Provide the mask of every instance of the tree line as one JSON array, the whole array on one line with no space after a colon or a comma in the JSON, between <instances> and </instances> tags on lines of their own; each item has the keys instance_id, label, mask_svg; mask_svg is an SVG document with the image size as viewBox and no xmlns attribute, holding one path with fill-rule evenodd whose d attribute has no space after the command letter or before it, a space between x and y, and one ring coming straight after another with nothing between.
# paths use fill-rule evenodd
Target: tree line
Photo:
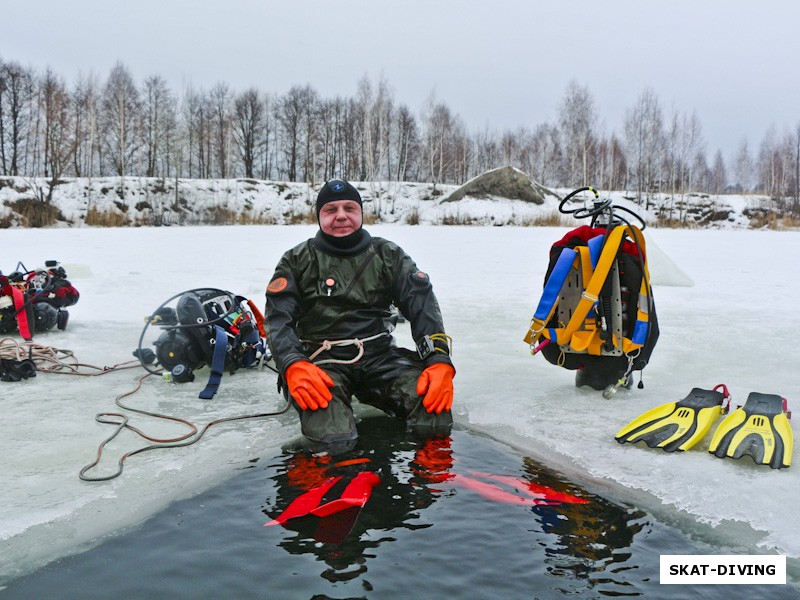
<instances>
[{"instance_id":1,"label":"tree line","mask_svg":"<svg viewBox=\"0 0 800 600\"><path fill-rule=\"evenodd\" d=\"M311 85L296 86L281 95L252 88L237 92L222 82L207 90L188 87L177 93L157 74L137 83L124 63L117 63L103 81L94 76L79 77L71 86L49 67L42 72L0 58L0 174L48 178L126 176L173 178L241 178L318 183L338 175L360 181L410 181L457 185L492 168L513 165L546 187L574 187L591 184L601 189L634 191L640 199L651 192L760 193L776 199L794 199L791 206L797 210L800 191L800 123L794 131L768 131L755 151L744 141L727 161L719 150L710 159L697 114L664 109L654 89L645 89L626 111L622 132L604 132L589 88L570 81L559 104L557 120L498 132L487 129L473 131L444 103L431 97L418 113L396 99L388 81L363 78L352 97L323 98Z\"/></svg>"}]
</instances>

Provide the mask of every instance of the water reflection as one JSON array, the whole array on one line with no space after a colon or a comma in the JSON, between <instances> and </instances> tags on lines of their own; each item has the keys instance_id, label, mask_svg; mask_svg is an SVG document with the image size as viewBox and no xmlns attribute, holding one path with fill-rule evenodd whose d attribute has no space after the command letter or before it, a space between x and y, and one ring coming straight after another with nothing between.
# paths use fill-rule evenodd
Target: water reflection
<instances>
[{"instance_id":1,"label":"water reflection","mask_svg":"<svg viewBox=\"0 0 800 600\"><path fill-rule=\"evenodd\" d=\"M623 563L631 557L631 547L635 537L646 524L646 513L632 508L624 508L595 496L589 505L565 503L557 508L538 508L533 510L544 533L551 534L543 547L549 572L554 575L593 580L615 563ZM555 487L563 487L564 483L556 473L528 457L522 457L522 467L525 477L541 485Z\"/></svg>"},{"instance_id":2,"label":"water reflection","mask_svg":"<svg viewBox=\"0 0 800 600\"><path fill-rule=\"evenodd\" d=\"M152 598L190 599L199 598L409 598L475 597L531 600L564 597L597 598L611 596L664 597L667 586L659 585L659 555L720 553L722 549L703 544L637 510L591 494L532 459L490 439L456 428L449 437L419 439L404 431L402 425L387 417L374 417L360 422L361 444L351 454L334 460L310 456L293 447L276 458L255 459L236 476L198 495L178 501L139 526L108 539L87 552L68 557L2 585L0 599L59 598L148 600ZM342 477L319 504L341 497L346 484L367 471L381 478L363 508L353 507L324 519L313 517L290 520L285 526L263 527L264 523L278 516L299 496L333 477ZM681 598L735 598L728 586L681 586ZM796 588L747 586L751 597L797 598Z\"/></svg>"},{"instance_id":3,"label":"water reflection","mask_svg":"<svg viewBox=\"0 0 800 600\"><path fill-rule=\"evenodd\" d=\"M353 508L326 518L308 516L288 521L278 547L291 554L311 554L326 565L320 576L332 582L347 581L367 574L372 559L398 539L402 530L418 530L437 527L443 535L481 536L506 534L509 544L519 545L521 538L539 558L548 575L589 583L613 580L608 571L610 565L628 560L634 536L643 528L644 513L624 508L586 492L531 458L497 451L498 446L477 435L455 429L451 435L421 439L406 431L396 420L374 417L359 423L360 443L350 454L336 457L316 457L297 449L290 449L269 467L277 491L262 509L271 520L279 516L295 498L338 476L342 478L320 502L338 498L345 484L364 471L372 471L381 479L363 509ZM464 552L463 539L444 539L436 560L457 566ZM457 513L454 523L461 521L459 534L444 524L451 506ZM426 513L435 503L441 506L435 515Z\"/></svg>"},{"instance_id":4,"label":"water reflection","mask_svg":"<svg viewBox=\"0 0 800 600\"><path fill-rule=\"evenodd\" d=\"M296 534L282 540L279 546L291 554L314 554L330 567L322 576L331 581L349 580L366 570L366 557L382 544L393 541L393 536L380 534L398 529L415 529L431 526L419 523L419 513L442 496L441 490L431 488L430 484L447 478L453 464L450 435L422 439L404 431L403 424L393 419L371 418L359 423L359 444L348 454L335 457L311 455L302 451L290 450L275 462L273 480L278 485L275 500L263 509L272 520L276 518L299 496L321 486L333 477L342 477L321 502L337 499L346 485L361 473L367 471L375 473L381 481L374 488L365 509L351 508L324 518L311 516L290 520L282 526Z\"/></svg>"}]
</instances>

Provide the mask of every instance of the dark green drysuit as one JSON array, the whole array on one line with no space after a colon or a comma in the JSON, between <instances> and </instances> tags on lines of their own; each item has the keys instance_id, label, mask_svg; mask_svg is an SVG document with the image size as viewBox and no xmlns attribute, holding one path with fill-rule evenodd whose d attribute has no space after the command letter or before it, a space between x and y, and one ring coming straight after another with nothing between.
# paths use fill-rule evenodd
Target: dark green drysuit
<instances>
[{"instance_id":1,"label":"dark green drysuit","mask_svg":"<svg viewBox=\"0 0 800 600\"><path fill-rule=\"evenodd\" d=\"M421 432L447 433L452 422L451 413L431 414L426 411L416 390L417 379L424 368L437 362L451 364L448 344L437 335L432 342L425 337L445 333L440 310L428 277L398 245L381 238L373 238L364 230L356 247L343 249L332 246L320 233L285 253L279 262L267 290L265 317L268 343L281 377L292 363L310 359L327 372L335 383L332 389L333 398L326 409L299 410L303 436L338 452L352 448L358 438L351 405L351 397L406 421L410 427ZM418 353L397 347L391 334L398 319L393 304L410 323L412 338L424 348Z\"/></svg>"}]
</instances>

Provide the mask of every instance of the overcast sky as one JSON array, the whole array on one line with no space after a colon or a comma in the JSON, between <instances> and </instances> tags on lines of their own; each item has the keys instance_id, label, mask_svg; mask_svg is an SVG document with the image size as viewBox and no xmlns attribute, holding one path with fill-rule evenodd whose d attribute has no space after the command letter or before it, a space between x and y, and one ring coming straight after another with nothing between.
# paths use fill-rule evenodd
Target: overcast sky
<instances>
[{"instance_id":1,"label":"overcast sky","mask_svg":"<svg viewBox=\"0 0 800 600\"><path fill-rule=\"evenodd\" d=\"M17 61L40 72L49 66L71 85L79 75L93 74L104 80L117 60L125 65L139 84L149 75L162 75L177 93L187 84L206 89L224 81L236 92L252 87L281 95L294 85L310 85L324 97L355 96L359 79L387 80L397 101L419 113L431 94L463 119L469 130L500 130L557 121L559 104L571 79L590 89L603 133L621 132L624 115L645 88L654 89L665 112L698 113L710 160L718 148L728 157L745 138L754 152L771 126L780 136L800 125L800 3L793 0L605 0L549 0L370 0L2 0L3 31L0 37L0 59Z\"/></svg>"}]
</instances>

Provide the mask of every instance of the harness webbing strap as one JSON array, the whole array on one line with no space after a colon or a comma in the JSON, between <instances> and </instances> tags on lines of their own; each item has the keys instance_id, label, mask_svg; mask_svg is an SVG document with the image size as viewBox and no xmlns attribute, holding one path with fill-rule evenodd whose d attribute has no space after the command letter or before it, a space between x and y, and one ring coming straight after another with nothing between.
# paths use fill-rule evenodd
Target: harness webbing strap
<instances>
[{"instance_id":1,"label":"harness webbing strap","mask_svg":"<svg viewBox=\"0 0 800 600\"><path fill-rule=\"evenodd\" d=\"M32 336L28 316L28 311L25 305L25 293L20 289L12 285L11 288L11 293L16 313L17 325L20 335L24 340L28 341L32 340Z\"/></svg>"},{"instance_id":2,"label":"harness webbing strap","mask_svg":"<svg viewBox=\"0 0 800 600\"><path fill-rule=\"evenodd\" d=\"M573 264L577 258L578 252L571 248L564 248L558 258L545 284L542 296L532 319L529 329L524 338L525 342L532 345L542 335L542 331L545 325L549 321L557 306L560 291L569 274Z\"/></svg>"},{"instance_id":3,"label":"harness webbing strap","mask_svg":"<svg viewBox=\"0 0 800 600\"><path fill-rule=\"evenodd\" d=\"M613 229L604 246L596 268L589 282L584 282L584 292L566 327L558 331L557 342L560 346L568 343L573 334L580 328L588 313L597 300L607 276L614 262L625 231L624 227L619 226Z\"/></svg>"},{"instance_id":4,"label":"harness webbing strap","mask_svg":"<svg viewBox=\"0 0 800 600\"><path fill-rule=\"evenodd\" d=\"M225 364L225 358L227 350L227 334L222 327L215 325L215 341L210 368L211 372L207 383L205 389L200 392L199 398L207 400L212 399L218 390L224 370Z\"/></svg>"},{"instance_id":5,"label":"harness webbing strap","mask_svg":"<svg viewBox=\"0 0 800 600\"><path fill-rule=\"evenodd\" d=\"M580 246L576 248L579 252L580 257L581 279L583 286L585 287L591 279L593 275L596 262L592 258L590 249L586 246Z\"/></svg>"},{"instance_id":6,"label":"harness webbing strap","mask_svg":"<svg viewBox=\"0 0 800 600\"><path fill-rule=\"evenodd\" d=\"M560 290L570 271L578 254L574 249L564 247L544 287L543 293L533 318L545 324L551 315L552 311L556 305Z\"/></svg>"},{"instance_id":7,"label":"harness webbing strap","mask_svg":"<svg viewBox=\"0 0 800 600\"><path fill-rule=\"evenodd\" d=\"M592 268L596 268L600 258L603 248L604 235L599 235L592 238L587 241L587 246L590 250Z\"/></svg>"}]
</instances>

